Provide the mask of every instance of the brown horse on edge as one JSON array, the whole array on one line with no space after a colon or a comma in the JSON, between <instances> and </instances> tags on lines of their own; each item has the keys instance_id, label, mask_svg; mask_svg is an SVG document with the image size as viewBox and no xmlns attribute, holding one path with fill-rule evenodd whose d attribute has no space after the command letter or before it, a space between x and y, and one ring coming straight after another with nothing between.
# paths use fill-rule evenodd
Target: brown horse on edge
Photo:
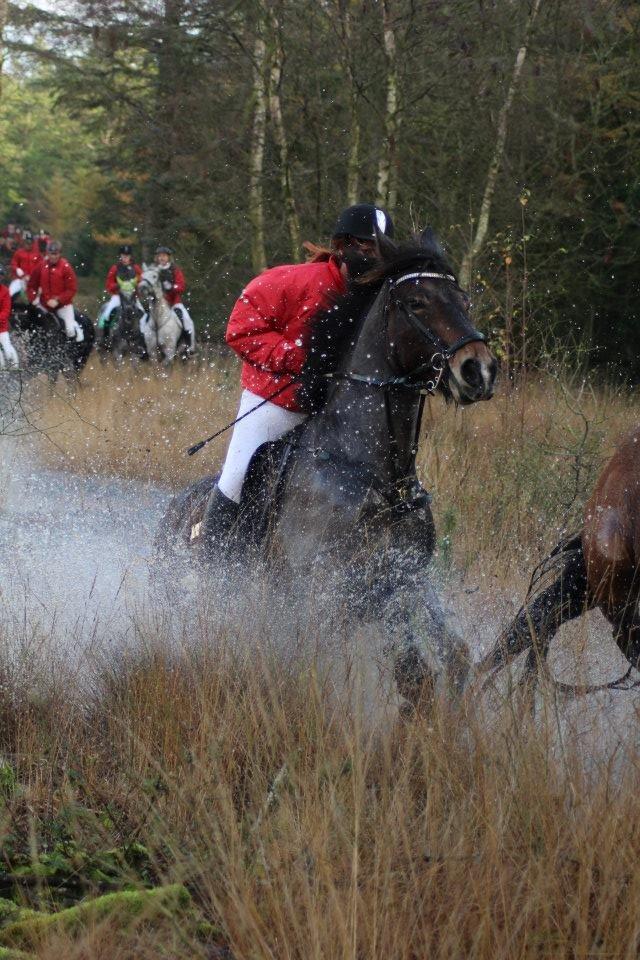
<instances>
[{"instance_id":1,"label":"brown horse on edge","mask_svg":"<svg viewBox=\"0 0 640 960\"><path fill-rule=\"evenodd\" d=\"M476 668L476 676L504 667L523 651L529 650L523 681L535 674L538 666L544 664L552 639L562 624L576 618L586 611L598 607L613 626L614 639L632 667L640 667L640 425L623 439L601 473L584 512L584 525L579 534L559 544L541 566L546 574L552 569L555 574L553 582L543 590L534 589L516 617ZM559 688L572 693L585 693L616 685L612 684L578 687L557 683Z\"/></svg>"}]
</instances>

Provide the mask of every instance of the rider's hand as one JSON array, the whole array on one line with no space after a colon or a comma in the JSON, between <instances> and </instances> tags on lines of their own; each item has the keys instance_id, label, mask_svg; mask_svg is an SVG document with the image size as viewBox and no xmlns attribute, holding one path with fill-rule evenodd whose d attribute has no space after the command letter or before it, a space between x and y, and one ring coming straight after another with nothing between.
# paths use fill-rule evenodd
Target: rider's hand
<instances>
[{"instance_id":1,"label":"rider's hand","mask_svg":"<svg viewBox=\"0 0 640 960\"><path fill-rule=\"evenodd\" d=\"M24 272L21 268L17 268L16 271L17 277L21 278L24 276Z\"/></svg>"},{"instance_id":2,"label":"rider's hand","mask_svg":"<svg viewBox=\"0 0 640 960\"><path fill-rule=\"evenodd\" d=\"M162 286L164 290L169 291L173 289L174 285L170 280L166 280L162 282Z\"/></svg>"},{"instance_id":3,"label":"rider's hand","mask_svg":"<svg viewBox=\"0 0 640 960\"><path fill-rule=\"evenodd\" d=\"M59 300L58 300L54 298L47 301L47 306L53 309L55 309L59 304Z\"/></svg>"}]
</instances>

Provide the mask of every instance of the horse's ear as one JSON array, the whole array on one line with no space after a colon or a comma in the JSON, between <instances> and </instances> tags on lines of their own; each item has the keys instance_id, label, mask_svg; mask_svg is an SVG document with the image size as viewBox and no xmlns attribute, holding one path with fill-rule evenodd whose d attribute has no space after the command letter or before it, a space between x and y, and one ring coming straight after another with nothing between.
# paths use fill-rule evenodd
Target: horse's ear
<instances>
[{"instance_id":1,"label":"horse's ear","mask_svg":"<svg viewBox=\"0 0 640 960\"><path fill-rule=\"evenodd\" d=\"M431 226L427 226L420 235L420 243L423 248L431 254L440 258L445 258L445 252L436 235L435 232Z\"/></svg>"},{"instance_id":2,"label":"horse's ear","mask_svg":"<svg viewBox=\"0 0 640 960\"><path fill-rule=\"evenodd\" d=\"M391 260L397 253L397 245L387 235L376 229L377 242L380 255L383 261Z\"/></svg>"}]
</instances>

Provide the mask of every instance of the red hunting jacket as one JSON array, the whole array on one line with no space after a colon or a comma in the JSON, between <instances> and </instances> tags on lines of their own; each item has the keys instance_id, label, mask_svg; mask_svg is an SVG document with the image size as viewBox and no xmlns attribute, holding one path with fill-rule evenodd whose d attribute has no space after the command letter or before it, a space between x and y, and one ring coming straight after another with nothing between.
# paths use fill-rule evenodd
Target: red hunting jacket
<instances>
[{"instance_id":1,"label":"red hunting jacket","mask_svg":"<svg viewBox=\"0 0 640 960\"><path fill-rule=\"evenodd\" d=\"M8 287L0 283L0 334L9 331L9 322L11 310L11 299Z\"/></svg>"},{"instance_id":2,"label":"red hunting jacket","mask_svg":"<svg viewBox=\"0 0 640 960\"><path fill-rule=\"evenodd\" d=\"M117 280L118 263L115 263L108 271L105 287L108 292L113 295L118 295L120 291ZM136 276L136 284L140 280L142 273L140 266L136 264L133 264Z\"/></svg>"},{"instance_id":3,"label":"red hunting jacket","mask_svg":"<svg viewBox=\"0 0 640 960\"><path fill-rule=\"evenodd\" d=\"M20 248L13 255L11 261L11 268L14 279L23 275L29 277L43 259L39 252L34 252L32 248L28 249ZM21 270L22 274L17 273Z\"/></svg>"},{"instance_id":4,"label":"red hunting jacket","mask_svg":"<svg viewBox=\"0 0 640 960\"><path fill-rule=\"evenodd\" d=\"M244 360L241 380L243 387L264 398L289 382L290 386L272 401L276 404L294 411L299 410L295 397L298 386L291 378L300 373L306 356L309 322L318 309L326 304L329 294L345 292L345 284L336 261L332 258L326 261L280 266L267 270L251 281L243 291L231 313L226 333L226 341Z\"/></svg>"},{"instance_id":5,"label":"red hunting jacket","mask_svg":"<svg viewBox=\"0 0 640 960\"><path fill-rule=\"evenodd\" d=\"M186 289L186 284L183 271L179 268L172 264L166 271L172 271L173 277L173 288L170 290L163 290L165 299L171 307L181 302L182 296Z\"/></svg>"},{"instance_id":6,"label":"red hunting jacket","mask_svg":"<svg viewBox=\"0 0 640 960\"><path fill-rule=\"evenodd\" d=\"M67 260L61 257L57 264L53 265L48 260L44 260L34 271L31 275L27 289L28 298L33 302L39 293L42 306L47 307L48 300L57 299L60 307L71 303L77 291L77 280L75 272Z\"/></svg>"}]
</instances>

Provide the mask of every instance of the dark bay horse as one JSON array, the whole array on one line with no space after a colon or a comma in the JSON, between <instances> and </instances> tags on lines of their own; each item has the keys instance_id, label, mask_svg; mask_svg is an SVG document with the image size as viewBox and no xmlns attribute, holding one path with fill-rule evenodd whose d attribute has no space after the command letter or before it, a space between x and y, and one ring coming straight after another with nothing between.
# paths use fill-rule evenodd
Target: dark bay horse
<instances>
[{"instance_id":1,"label":"dark bay horse","mask_svg":"<svg viewBox=\"0 0 640 960\"><path fill-rule=\"evenodd\" d=\"M622 440L614 454L602 471L585 509L583 527L579 533L559 544L541 566L553 572L552 582L543 589L535 591L516 617L477 667L478 675L506 666L525 650L529 650L522 682L535 678L538 667L544 664L552 639L562 624L574 619L590 609L599 608L612 625L614 639L631 667L640 668L640 425ZM560 689L570 693L589 693L610 685L580 687L557 683Z\"/></svg>"},{"instance_id":2,"label":"dark bay horse","mask_svg":"<svg viewBox=\"0 0 640 960\"><path fill-rule=\"evenodd\" d=\"M109 347L115 360L122 360L128 355L134 358L147 358L147 353L144 337L140 330L140 319L142 312L139 306L135 292L120 291L120 306L116 312L116 318L109 333Z\"/></svg>"},{"instance_id":3,"label":"dark bay horse","mask_svg":"<svg viewBox=\"0 0 640 960\"><path fill-rule=\"evenodd\" d=\"M425 394L439 393L461 405L489 399L493 393L497 362L468 316L469 303L432 232L427 230L418 241L399 247L381 236L379 265L349 286L348 292L316 316L311 326L310 347L299 393L300 404L312 416L280 445L271 493L267 493L264 470L251 468L245 487L236 542L245 545L260 530L258 554L271 572L279 571L277 584L296 582L297 589L321 589L328 602L339 599L356 618L384 620L400 693L411 703L420 698L434 679L434 660L452 682L461 685L469 667L466 646L448 630L428 572L436 539L429 498L416 479L415 462ZM197 546L204 505L215 478L207 478L178 495L171 504L156 541L158 549L175 564L175 554ZM242 509L250 520L243 525Z\"/></svg>"},{"instance_id":4,"label":"dark bay horse","mask_svg":"<svg viewBox=\"0 0 640 960\"><path fill-rule=\"evenodd\" d=\"M37 308L30 304L17 303L13 308L11 318L11 327L21 342L26 360L26 368L29 373L46 373L50 380L54 382L60 373L69 378L75 376L85 365L94 346L95 340L95 329L90 318L76 310L75 317L84 334L84 341L78 343L74 340L68 340L60 321L54 314Z\"/></svg>"}]
</instances>

